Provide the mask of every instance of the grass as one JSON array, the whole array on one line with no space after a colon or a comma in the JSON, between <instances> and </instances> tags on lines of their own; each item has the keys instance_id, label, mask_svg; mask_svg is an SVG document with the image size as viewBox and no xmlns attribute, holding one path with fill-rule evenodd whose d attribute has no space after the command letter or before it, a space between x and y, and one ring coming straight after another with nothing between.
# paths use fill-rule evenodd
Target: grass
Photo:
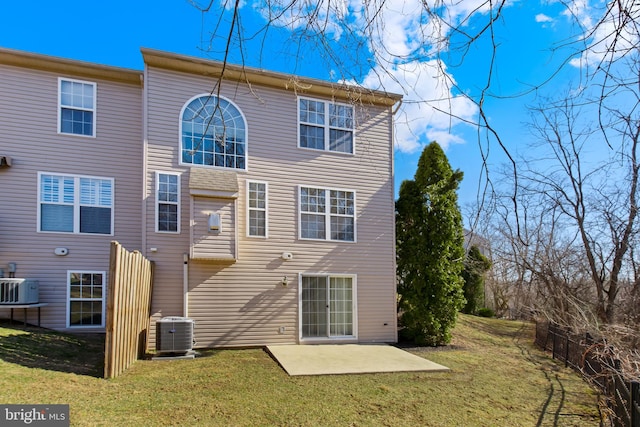
<instances>
[{"instance_id":1,"label":"grass","mask_svg":"<svg viewBox=\"0 0 640 427\"><path fill-rule=\"evenodd\" d=\"M446 348L432 349L406 348L414 353L451 368L448 373L397 373L304 377L290 377L261 349L206 351L196 360L155 361L140 360L120 377L110 380L101 379L102 343L99 338L71 336L34 328L0 327L0 403L39 404L70 403L71 424L81 426L178 426L182 425L223 426L599 426L597 395L578 375L555 362L533 347L532 326L519 322L461 316L455 329L452 345Z\"/></svg>"}]
</instances>

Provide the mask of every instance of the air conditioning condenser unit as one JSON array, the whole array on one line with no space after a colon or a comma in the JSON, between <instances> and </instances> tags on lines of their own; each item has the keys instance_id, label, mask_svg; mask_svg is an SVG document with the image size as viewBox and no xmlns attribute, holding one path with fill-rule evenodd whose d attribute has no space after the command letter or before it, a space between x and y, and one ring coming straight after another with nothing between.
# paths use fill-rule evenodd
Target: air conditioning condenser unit
<instances>
[{"instance_id":1,"label":"air conditioning condenser unit","mask_svg":"<svg viewBox=\"0 0 640 427\"><path fill-rule=\"evenodd\" d=\"M164 317L156 322L156 352L160 354L185 354L193 351L194 337L194 320L189 318L172 316L174 317Z\"/></svg>"},{"instance_id":2,"label":"air conditioning condenser unit","mask_svg":"<svg viewBox=\"0 0 640 427\"><path fill-rule=\"evenodd\" d=\"M16 305L35 304L39 302L39 285L38 280L17 278L0 278L0 305L4 304L7 305L11 304Z\"/></svg>"}]
</instances>

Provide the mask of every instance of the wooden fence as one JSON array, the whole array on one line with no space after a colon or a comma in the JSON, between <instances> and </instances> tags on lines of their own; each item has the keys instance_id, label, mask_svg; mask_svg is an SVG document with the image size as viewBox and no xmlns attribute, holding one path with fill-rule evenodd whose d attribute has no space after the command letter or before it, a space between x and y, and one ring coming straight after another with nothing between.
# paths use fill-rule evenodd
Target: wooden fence
<instances>
[{"instance_id":1,"label":"wooden fence","mask_svg":"<svg viewBox=\"0 0 640 427\"><path fill-rule=\"evenodd\" d=\"M578 371L600 388L607 398L607 402L611 410L610 425L617 427L640 427L640 382L627 380L622 376L619 361L608 356L604 356L595 350L599 348L602 349L602 344L596 341L588 334L583 336L573 335L564 329L550 323L538 322L536 326L536 343L540 348L552 352L553 358L563 361L567 367L571 367Z\"/></svg>"},{"instance_id":2,"label":"wooden fence","mask_svg":"<svg viewBox=\"0 0 640 427\"><path fill-rule=\"evenodd\" d=\"M111 378L116 377L129 367L132 363L146 353L150 323L150 311L153 276L153 263L143 257L139 251L129 252L116 241L111 241L110 261L105 349L104 378Z\"/></svg>"}]
</instances>

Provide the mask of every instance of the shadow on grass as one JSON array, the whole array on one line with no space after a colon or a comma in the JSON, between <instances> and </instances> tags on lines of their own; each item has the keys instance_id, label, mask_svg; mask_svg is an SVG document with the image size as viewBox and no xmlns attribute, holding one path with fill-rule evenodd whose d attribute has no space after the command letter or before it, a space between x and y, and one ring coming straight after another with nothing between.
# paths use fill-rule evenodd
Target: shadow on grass
<instances>
[{"instance_id":1,"label":"shadow on grass","mask_svg":"<svg viewBox=\"0 0 640 427\"><path fill-rule=\"evenodd\" d=\"M400 340L396 343L391 345L398 348L406 351L417 352L438 352L460 350L465 350L466 347L459 345L451 344L435 346L420 346L416 345L414 341L408 340Z\"/></svg>"},{"instance_id":2,"label":"shadow on grass","mask_svg":"<svg viewBox=\"0 0 640 427\"><path fill-rule=\"evenodd\" d=\"M522 329L513 338L513 342L519 349L524 359L527 360L543 373L546 383L548 394L546 399L541 408L536 425L536 427L549 426L557 427L571 425L596 425L596 422L603 426L603 420L601 414L573 413L565 413L565 405L567 401L567 393L563 377L557 372L562 370L562 365L547 354L543 352L535 352L531 349L535 349L533 331L531 330L527 333L523 324Z\"/></svg>"},{"instance_id":3,"label":"shadow on grass","mask_svg":"<svg viewBox=\"0 0 640 427\"><path fill-rule=\"evenodd\" d=\"M0 323L0 359L6 362L28 367L103 378L104 356L104 335L96 334L70 335L41 328L26 326L12 326Z\"/></svg>"},{"instance_id":4,"label":"shadow on grass","mask_svg":"<svg viewBox=\"0 0 640 427\"><path fill-rule=\"evenodd\" d=\"M462 317L461 315L458 319L459 322L464 323L472 327L489 335L502 338L515 338L523 335L525 328L522 324L510 320L490 319L482 317L470 315Z\"/></svg>"}]
</instances>

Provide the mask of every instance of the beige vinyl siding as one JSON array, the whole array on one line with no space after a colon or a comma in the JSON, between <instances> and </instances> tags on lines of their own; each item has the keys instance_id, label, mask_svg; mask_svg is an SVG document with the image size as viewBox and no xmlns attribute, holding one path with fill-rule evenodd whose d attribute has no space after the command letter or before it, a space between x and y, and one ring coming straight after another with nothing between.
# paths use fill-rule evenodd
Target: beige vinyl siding
<instances>
[{"instance_id":1,"label":"beige vinyl siding","mask_svg":"<svg viewBox=\"0 0 640 427\"><path fill-rule=\"evenodd\" d=\"M191 258L195 259L222 260L235 261L237 250L237 217L235 199L226 199L196 196L192 196L192 202L191 209L193 213L192 217L191 234ZM219 215L221 224L221 228L219 232L210 232L208 222L210 213Z\"/></svg>"},{"instance_id":2,"label":"beige vinyl siding","mask_svg":"<svg viewBox=\"0 0 640 427\"><path fill-rule=\"evenodd\" d=\"M67 271L108 271L110 241L116 239L130 250L141 249L141 223L142 105L142 89L140 85L88 78L80 74L70 75L4 65L0 65L0 154L12 157L14 166L0 170L1 191L0 198L0 269L10 262L17 262L17 276L38 279L40 284L40 301L48 303L42 310L42 326L63 330L66 326L67 292ZM38 172L105 177L114 178L114 236L59 233L37 233L37 202ZM97 83L96 138L91 138L57 133L58 77L90 81ZM54 248L65 247L69 250L68 256L55 256ZM35 323L37 310L29 310L29 320ZM0 307L0 317L8 316L9 310ZM22 311L15 313L18 319L22 318Z\"/></svg>"},{"instance_id":3,"label":"beige vinyl siding","mask_svg":"<svg viewBox=\"0 0 640 427\"><path fill-rule=\"evenodd\" d=\"M145 71L145 89L146 121L145 127L146 137L146 164L145 197L146 201L144 223L146 239L143 253L151 260L155 262L154 283L151 312L153 327L157 319L168 316L180 316L184 314L183 305L183 256L190 254L190 194L188 186L189 179L188 168L178 167L178 117L183 104L191 95L186 98L177 90L178 82L170 82L168 87L163 87L167 82L156 78L150 70ZM180 176L181 193L180 206L180 233L155 233L156 216L153 202L155 198L155 171L168 172L178 172ZM152 326L150 343L154 343L155 331Z\"/></svg>"},{"instance_id":4,"label":"beige vinyl siding","mask_svg":"<svg viewBox=\"0 0 640 427\"><path fill-rule=\"evenodd\" d=\"M247 172L237 172L239 187L237 206L238 260L234 263L188 261L189 295L188 315L196 321L195 331L197 347L257 346L276 343L297 343L299 335L298 302L299 273L354 274L357 278L357 337L360 342L396 341L395 275L393 196L393 182L391 158L391 111L390 107L357 106L356 155L348 155L297 148L297 95L293 92L236 83L222 83L221 94L236 104L246 117L248 131ZM169 315L182 315L182 256L189 251L190 197L187 185L190 166L178 164L179 146L178 121L182 105L194 96L212 91L214 79L149 67L146 72L148 119L146 252L156 263L153 309L154 319ZM356 192L357 242L310 241L298 239L298 185L349 190ZM182 222L180 235L154 234L153 179L157 170L182 172ZM268 239L249 238L246 234L246 182L252 180L268 182ZM286 261L281 259L282 252L291 252L294 259ZM285 275L290 280L287 287L280 284ZM168 273L167 263L171 265L171 277Z\"/></svg>"}]
</instances>

